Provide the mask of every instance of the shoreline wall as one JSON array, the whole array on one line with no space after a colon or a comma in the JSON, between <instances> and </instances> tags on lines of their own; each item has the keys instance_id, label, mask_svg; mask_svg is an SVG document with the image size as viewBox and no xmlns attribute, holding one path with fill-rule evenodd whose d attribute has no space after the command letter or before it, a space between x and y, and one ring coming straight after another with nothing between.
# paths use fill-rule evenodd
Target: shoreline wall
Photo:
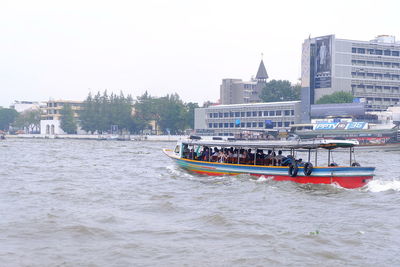
<instances>
[{"instance_id":1,"label":"shoreline wall","mask_svg":"<svg viewBox=\"0 0 400 267\"><path fill-rule=\"evenodd\" d=\"M75 134L61 134L57 135L35 134L19 134L17 135L5 135L6 139L11 138L9 139L16 138L28 138L35 139L33 138L44 139L65 139L88 140L101 140L110 141L114 140L123 141L176 141L186 139L190 136L184 135L100 135L96 134L92 135L88 134L83 135Z\"/></svg>"}]
</instances>

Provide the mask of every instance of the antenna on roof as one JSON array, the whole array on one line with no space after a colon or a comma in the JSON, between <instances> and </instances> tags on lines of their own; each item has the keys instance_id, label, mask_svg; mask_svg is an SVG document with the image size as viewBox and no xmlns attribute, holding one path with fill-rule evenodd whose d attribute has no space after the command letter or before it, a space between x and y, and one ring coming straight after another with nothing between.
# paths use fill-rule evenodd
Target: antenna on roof
<instances>
[{"instance_id":1,"label":"antenna on roof","mask_svg":"<svg viewBox=\"0 0 400 267\"><path fill-rule=\"evenodd\" d=\"M261 60L263 60L263 52L261 52Z\"/></svg>"}]
</instances>

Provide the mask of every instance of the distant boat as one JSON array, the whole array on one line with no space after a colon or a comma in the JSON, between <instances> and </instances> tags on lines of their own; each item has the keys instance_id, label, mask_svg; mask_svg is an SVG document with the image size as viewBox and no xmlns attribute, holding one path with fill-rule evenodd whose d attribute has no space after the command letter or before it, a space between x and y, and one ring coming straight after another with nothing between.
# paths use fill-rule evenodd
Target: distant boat
<instances>
[{"instance_id":1,"label":"distant boat","mask_svg":"<svg viewBox=\"0 0 400 267\"><path fill-rule=\"evenodd\" d=\"M361 167L360 164L353 160L354 150L354 146L358 145L358 141L340 140L321 140L299 141L234 141L212 140L208 141L202 140L188 140L178 142L174 150L168 149L163 149L163 152L177 163L180 167L194 173L217 176L220 175L230 175L247 174L260 176L279 181L291 181L304 184L308 183L313 184L337 184L342 187L347 188L358 188L363 186L373 179L375 167ZM338 166L333 162L331 162L331 151L338 148L347 148L349 152L349 165L345 166ZM274 151L282 150L291 152L287 158L285 158L275 156L267 157L262 152L267 150ZM327 166L318 166L318 159L322 149L327 150L328 162ZM295 151L308 151L308 160L304 163L294 158ZM216 148L224 153L217 155L210 155L210 148ZM249 149L256 152L252 157L246 153ZM311 152L314 152L314 160L311 159Z\"/></svg>"}]
</instances>

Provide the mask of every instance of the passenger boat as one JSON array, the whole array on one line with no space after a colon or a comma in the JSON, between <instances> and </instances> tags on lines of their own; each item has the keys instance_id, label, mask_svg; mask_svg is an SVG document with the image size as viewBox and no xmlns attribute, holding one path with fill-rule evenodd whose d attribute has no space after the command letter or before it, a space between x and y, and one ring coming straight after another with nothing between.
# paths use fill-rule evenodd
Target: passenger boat
<instances>
[{"instance_id":1,"label":"passenger boat","mask_svg":"<svg viewBox=\"0 0 400 267\"><path fill-rule=\"evenodd\" d=\"M358 188L363 186L373 179L375 167L364 167L355 161L354 146L358 145L358 141L346 140L320 140L298 141L261 141L253 142L251 141L197 140L188 139L188 140L178 142L174 150L168 149L163 149L163 152L172 159L181 167L191 172L208 175L229 175L248 174L258 176L263 176L268 179L272 179L278 181L291 181L304 184L335 184L345 188ZM335 148L349 153L349 161L347 166L339 166L332 161L332 153ZM299 153L305 154L309 159L304 163L295 158ZM290 154L286 157L271 156L278 151L284 151ZM217 150L222 152L221 156L211 155L209 148L217 148ZM322 154L327 154L327 159L321 166L317 164ZM270 157L266 156L263 152L269 150ZM251 158L251 151L257 152ZM225 156L227 152L230 156ZM250 155L244 152L250 152ZM246 158L243 154L247 154ZM233 153L236 150L237 154Z\"/></svg>"}]
</instances>

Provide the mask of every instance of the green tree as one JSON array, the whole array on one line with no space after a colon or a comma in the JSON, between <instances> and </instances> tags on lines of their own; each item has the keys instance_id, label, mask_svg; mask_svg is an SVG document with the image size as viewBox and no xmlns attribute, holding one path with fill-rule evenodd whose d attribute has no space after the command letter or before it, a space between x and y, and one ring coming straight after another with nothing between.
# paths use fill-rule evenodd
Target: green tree
<instances>
[{"instance_id":1,"label":"green tree","mask_svg":"<svg viewBox=\"0 0 400 267\"><path fill-rule=\"evenodd\" d=\"M353 96L351 93L342 91L338 91L340 92L336 92L330 95L326 95L320 98L316 103L317 104L324 104L343 103L352 103L353 101Z\"/></svg>"},{"instance_id":2,"label":"green tree","mask_svg":"<svg viewBox=\"0 0 400 267\"><path fill-rule=\"evenodd\" d=\"M95 104L92 96L90 92L83 103L82 111L81 109L79 112L80 118L80 122L82 129L88 132L94 133L97 129L96 130L95 117L96 117Z\"/></svg>"},{"instance_id":3,"label":"green tree","mask_svg":"<svg viewBox=\"0 0 400 267\"><path fill-rule=\"evenodd\" d=\"M113 93L110 96L105 90L102 95L98 92L93 98L90 93L83 104L83 108L80 112L81 125L83 129L89 132L102 132L111 130L111 125L117 125L120 131L126 129L134 131L135 123L132 118L132 105L133 99L129 94L126 98L121 91L119 96Z\"/></svg>"},{"instance_id":4,"label":"green tree","mask_svg":"<svg viewBox=\"0 0 400 267\"><path fill-rule=\"evenodd\" d=\"M162 97L152 97L146 91L143 95L138 97L138 101L134 104L135 112L133 121L137 130L141 130L148 129L150 122L155 121L156 128L160 128L163 133L177 134L182 133L185 129L194 127L194 109L199 105L196 103L184 103L176 93Z\"/></svg>"},{"instance_id":5,"label":"green tree","mask_svg":"<svg viewBox=\"0 0 400 267\"><path fill-rule=\"evenodd\" d=\"M190 129L194 129L194 112L196 108L200 108L199 107L198 103L194 103L190 102L185 104L186 111L185 118L185 122L186 126L190 128Z\"/></svg>"},{"instance_id":6,"label":"green tree","mask_svg":"<svg viewBox=\"0 0 400 267\"><path fill-rule=\"evenodd\" d=\"M74 113L70 105L64 105L60 112L61 116L61 120L60 125L61 129L68 134L75 134L77 130L77 124L74 117Z\"/></svg>"},{"instance_id":7,"label":"green tree","mask_svg":"<svg viewBox=\"0 0 400 267\"><path fill-rule=\"evenodd\" d=\"M299 100L300 98L300 92L301 86L299 85L292 85L289 81L285 80L270 80L262 90L260 97L264 102L273 102L288 101Z\"/></svg>"},{"instance_id":8,"label":"green tree","mask_svg":"<svg viewBox=\"0 0 400 267\"><path fill-rule=\"evenodd\" d=\"M14 123L17 118L19 114L18 113L15 109L4 108L0 108L0 130L7 131L8 131L11 124Z\"/></svg>"},{"instance_id":9,"label":"green tree","mask_svg":"<svg viewBox=\"0 0 400 267\"><path fill-rule=\"evenodd\" d=\"M29 133L37 131L39 131L40 127L41 113L40 109L36 108L37 109L32 109L21 112L16 120L14 124L15 127L21 128L25 130Z\"/></svg>"}]
</instances>

